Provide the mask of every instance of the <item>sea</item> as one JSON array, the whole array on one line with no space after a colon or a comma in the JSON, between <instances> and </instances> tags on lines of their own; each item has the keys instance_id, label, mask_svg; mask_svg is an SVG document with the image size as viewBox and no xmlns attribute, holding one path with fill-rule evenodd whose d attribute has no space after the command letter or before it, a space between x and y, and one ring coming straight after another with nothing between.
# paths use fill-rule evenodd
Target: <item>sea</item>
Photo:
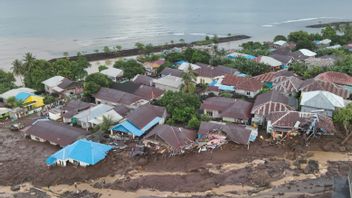
<instances>
[{"instance_id":1,"label":"sea","mask_svg":"<svg viewBox=\"0 0 352 198\"><path fill-rule=\"evenodd\" d=\"M221 36L243 34L251 36L253 40L263 41L270 40L277 34L286 34L292 31L303 30L312 32L320 30L304 28L307 25L339 21L347 21L352 19L352 0L0 0L0 69L9 70L14 59L23 57L26 52L30 52L38 58L47 59L62 56L65 51L74 56L77 52L90 53L97 50L101 51L105 45L111 47L119 45L126 49L133 47L136 42L159 44L177 42L181 39L192 41L202 39L206 36L216 35Z\"/></svg>"}]
</instances>

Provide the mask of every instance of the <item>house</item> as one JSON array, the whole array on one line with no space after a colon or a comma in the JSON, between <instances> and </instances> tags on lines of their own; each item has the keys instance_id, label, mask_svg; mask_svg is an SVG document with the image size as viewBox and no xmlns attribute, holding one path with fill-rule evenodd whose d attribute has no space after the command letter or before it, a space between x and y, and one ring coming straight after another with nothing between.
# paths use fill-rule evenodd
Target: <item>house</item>
<instances>
[{"instance_id":1,"label":"house","mask_svg":"<svg viewBox=\"0 0 352 198\"><path fill-rule=\"evenodd\" d=\"M332 117L333 113L336 109L345 107L345 102L343 98L332 93L325 91L312 91L310 92L303 92L301 95L301 100L300 104L302 113L303 112L319 112L325 114L330 117Z\"/></svg>"},{"instance_id":2,"label":"house","mask_svg":"<svg viewBox=\"0 0 352 198\"><path fill-rule=\"evenodd\" d=\"M263 87L263 83L253 78L243 77L239 77L231 75L225 75L225 76L221 83L222 85L231 86L234 88L234 92L237 94L246 96L250 98L254 98L260 92Z\"/></svg>"},{"instance_id":3,"label":"house","mask_svg":"<svg viewBox=\"0 0 352 198\"><path fill-rule=\"evenodd\" d=\"M248 60L252 60L256 58L255 56L247 54L235 52L233 52L229 54L225 57L232 59L238 58L239 57L244 58Z\"/></svg>"},{"instance_id":4,"label":"house","mask_svg":"<svg viewBox=\"0 0 352 198\"><path fill-rule=\"evenodd\" d=\"M294 110L295 103L296 101L276 91L269 91L271 92L264 93L257 96L256 98L253 106L251 112L254 116L251 121L254 122L258 124L263 124L266 117L267 116L271 113L279 111L287 111Z\"/></svg>"},{"instance_id":5,"label":"house","mask_svg":"<svg viewBox=\"0 0 352 198\"><path fill-rule=\"evenodd\" d=\"M4 107L0 107L0 121L5 120L9 118L10 118L11 109Z\"/></svg>"},{"instance_id":6,"label":"house","mask_svg":"<svg viewBox=\"0 0 352 198\"><path fill-rule=\"evenodd\" d=\"M144 75L137 74L132 80L132 82L139 85L144 85L151 86L155 85L153 83L153 78L148 76Z\"/></svg>"},{"instance_id":7,"label":"house","mask_svg":"<svg viewBox=\"0 0 352 198\"><path fill-rule=\"evenodd\" d=\"M103 87L95 94L93 94L94 98L95 98L96 104L105 104L113 106L116 106L123 105L129 108L133 109L145 104L149 102L139 96L129 93L122 91L117 90Z\"/></svg>"},{"instance_id":8,"label":"house","mask_svg":"<svg viewBox=\"0 0 352 198\"><path fill-rule=\"evenodd\" d=\"M84 137L90 133L87 131L64 124L46 119L41 119L36 121L28 128L24 128L24 135L29 137L33 140L43 142L48 142L53 145L57 145L61 147L67 146L67 145L71 144L77 140Z\"/></svg>"},{"instance_id":9,"label":"house","mask_svg":"<svg viewBox=\"0 0 352 198\"><path fill-rule=\"evenodd\" d=\"M306 79L301 85L299 89L303 92L318 91L327 91L346 99L347 98L349 98L350 94L350 92L346 89L328 81L325 81L313 79Z\"/></svg>"},{"instance_id":10,"label":"house","mask_svg":"<svg viewBox=\"0 0 352 198\"><path fill-rule=\"evenodd\" d=\"M215 140L217 142L223 141L222 133L223 134L224 134L226 139L235 143L240 144L249 145L250 142L255 140L255 139L257 135L255 131L252 131L245 126L229 124L222 123L216 122L201 122L200 127L197 134L198 138L198 142L202 142L203 139Z\"/></svg>"},{"instance_id":11,"label":"house","mask_svg":"<svg viewBox=\"0 0 352 198\"><path fill-rule=\"evenodd\" d=\"M177 77L182 78L184 72L177 69L175 69L167 67L168 68L162 69L164 70L160 73L161 77L163 77L168 76L168 75Z\"/></svg>"},{"instance_id":12,"label":"house","mask_svg":"<svg viewBox=\"0 0 352 198\"><path fill-rule=\"evenodd\" d=\"M287 41L282 40L278 40L278 41L273 42L273 44L275 48L279 48L287 46L288 42L287 44Z\"/></svg>"},{"instance_id":13,"label":"house","mask_svg":"<svg viewBox=\"0 0 352 198\"><path fill-rule=\"evenodd\" d=\"M221 97L210 97L212 98L207 98L202 104L200 108L204 113L204 114L216 119L216 118L220 118L224 121L229 122L233 122L238 123L247 124L250 122L251 114L250 114L252 106L252 103L240 99L236 99Z\"/></svg>"},{"instance_id":14,"label":"house","mask_svg":"<svg viewBox=\"0 0 352 198\"><path fill-rule=\"evenodd\" d=\"M265 64L271 66L272 69L280 69L283 64L283 63L279 61L272 57L268 56L260 56L256 58L255 61L259 63Z\"/></svg>"},{"instance_id":15,"label":"house","mask_svg":"<svg viewBox=\"0 0 352 198\"><path fill-rule=\"evenodd\" d=\"M178 90L179 92L182 86L183 82L182 78L169 75L167 76L165 76L158 79L156 79L153 81L155 85L155 87L161 89L161 90L177 92Z\"/></svg>"},{"instance_id":16,"label":"house","mask_svg":"<svg viewBox=\"0 0 352 198\"><path fill-rule=\"evenodd\" d=\"M82 111L72 117L71 122L74 125L78 125L85 129L93 128L93 127L102 123L104 115L106 117L107 117L111 118L114 123L115 121L115 123L119 121L123 118L119 113L117 113L113 106L111 106L104 104L100 104L87 109Z\"/></svg>"},{"instance_id":17,"label":"house","mask_svg":"<svg viewBox=\"0 0 352 198\"><path fill-rule=\"evenodd\" d=\"M25 92L21 92L17 94L15 98L17 100L15 101L19 101L23 104L21 105L28 110L32 110L40 108L44 106L44 97L39 96L29 93Z\"/></svg>"},{"instance_id":18,"label":"house","mask_svg":"<svg viewBox=\"0 0 352 198\"><path fill-rule=\"evenodd\" d=\"M145 100L149 101L161 98L165 91L158 88L144 85L141 85L134 93L135 95L140 97L144 99Z\"/></svg>"},{"instance_id":19,"label":"house","mask_svg":"<svg viewBox=\"0 0 352 198\"><path fill-rule=\"evenodd\" d=\"M294 57L290 55L274 54L270 54L272 55L268 56L276 60L281 62L282 63L282 67L285 69L286 67L287 69L289 65L294 61Z\"/></svg>"},{"instance_id":20,"label":"house","mask_svg":"<svg viewBox=\"0 0 352 198\"><path fill-rule=\"evenodd\" d=\"M293 54L295 60L300 60L304 61L306 59L310 57L315 57L317 54L314 52L310 50L306 49L301 49L293 53Z\"/></svg>"},{"instance_id":21,"label":"house","mask_svg":"<svg viewBox=\"0 0 352 198\"><path fill-rule=\"evenodd\" d=\"M139 108L132 111L127 115L126 119L112 128L111 131L112 133L117 132L127 133L133 135L133 137L137 136L138 137L142 136L147 133L150 129L157 125L163 124L165 121L167 115L166 110L164 107L154 106L155 105L146 104L146 105L139 107Z\"/></svg>"},{"instance_id":22,"label":"house","mask_svg":"<svg viewBox=\"0 0 352 198\"><path fill-rule=\"evenodd\" d=\"M59 94L63 96L77 95L83 93L83 84L82 82L78 82L72 81L64 77L60 76L54 76L42 82L42 84L44 84L45 91L50 94Z\"/></svg>"},{"instance_id":23,"label":"house","mask_svg":"<svg viewBox=\"0 0 352 198\"><path fill-rule=\"evenodd\" d=\"M331 72L325 72L320 74L315 77L315 79L329 82L334 83L343 87L348 90L349 90L350 93L352 93L352 76L349 75L344 73L339 72L335 72L329 71Z\"/></svg>"},{"instance_id":24,"label":"house","mask_svg":"<svg viewBox=\"0 0 352 198\"><path fill-rule=\"evenodd\" d=\"M124 81L126 82L112 83L109 88L132 94L142 85L140 84L138 84L132 81Z\"/></svg>"},{"instance_id":25,"label":"house","mask_svg":"<svg viewBox=\"0 0 352 198\"><path fill-rule=\"evenodd\" d=\"M275 78L274 77L272 90L274 90L283 94L287 96L293 96L297 94L300 90L300 88L304 81L298 78L299 77L292 76L288 77L284 76L280 76Z\"/></svg>"},{"instance_id":26,"label":"house","mask_svg":"<svg viewBox=\"0 0 352 198\"><path fill-rule=\"evenodd\" d=\"M230 68L223 66L218 66L214 67L209 65L203 65L198 69L194 70L194 72L196 76L196 83L199 84L208 84L212 82L214 78L222 76L226 74L233 75L237 72L238 72L238 70L231 68Z\"/></svg>"},{"instance_id":27,"label":"house","mask_svg":"<svg viewBox=\"0 0 352 198\"><path fill-rule=\"evenodd\" d=\"M104 144L98 143L85 139L81 139L63 148L47 158L46 163L49 166L57 165L60 166L66 166L68 162L78 166L82 166L84 167L94 165L96 164L105 158L107 154L113 147Z\"/></svg>"},{"instance_id":28,"label":"house","mask_svg":"<svg viewBox=\"0 0 352 198\"><path fill-rule=\"evenodd\" d=\"M304 60L306 64L307 64L309 68L318 67L330 67L336 64L336 59L334 57L330 56L326 56L324 57L311 57Z\"/></svg>"},{"instance_id":29,"label":"house","mask_svg":"<svg viewBox=\"0 0 352 198\"><path fill-rule=\"evenodd\" d=\"M22 93L34 94L36 91L36 90L24 87L19 87L21 88L12 89L1 94L0 93L0 97L6 104L7 99L11 98L12 97L16 97L17 94Z\"/></svg>"},{"instance_id":30,"label":"house","mask_svg":"<svg viewBox=\"0 0 352 198\"><path fill-rule=\"evenodd\" d=\"M191 68L191 70L195 70L200 68L200 66L195 64L190 63L185 61L178 61L176 64L178 67L177 66L178 70L185 72L186 72L190 69L188 68Z\"/></svg>"},{"instance_id":31,"label":"house","mask_svg":"<svg viewBox=\"0 0 352 198\"><path fill-rule=\"evenodd\" d=\"M102 74L103 74L113 81L116 82L121 78L122 78L124 73L123 74L123 70L111 67L106 69L105 69L99 72Z\"/></svg>"},{"instance_id":32,"label":"house","mask_svg":"<svg viewBox=\"0 0 352 198\"><path fill-rule=\"evenodd\" d=\"M94 106L93 104L81 101L82 100L70 100L66 105L65 104L61 110L61 114L64 123L71 123L72 117L77 114ZM50 117L50 113L49 111L49 115Z\"/></svg>"},{"instance_id":33,"label":"house","mask_svg":"<svg viewBox=\"0 0 352 198\"><path fill-rule=\"evenodd\" d=\"M179 127L172 126L168 125L159 125L155 127L143 138L143 143L149 147L161 147L165 148L170 151L180 151L195 142L196 137L196 133L195 131Z\"/></svg>"},{"instance_id":34,"label":"house","mask_svg":"<svg viewBox=\"0 0 352 198\"><path fill-rule=\"evenodd\" d=\"M266 87L271 88L273 87L273 82L276 77L283 76L287 77L292 76L296 76L296 74L294 72L286 70L279 70L281 71L274 72L270 72L259 75L252 77L253 78L263 83Z\"/></svg>"},{"instance_id":35,"label":"house","mask_svg":"<svg viewBox=\"0 0 352 198\"><path fill-rule=\"evenodd\" d=\"M302 112L294 111L286 111L284 112L273 112L267 116L267 133L274 134L278 133L297 132L307 133L307 131L309 135L312 131L308 131L310 126L315 126L317 130L317 133L330 134L334 133L335 129L332 119L324 115L313 113ZM315 117L317 122L318 123L314 123Z\"/></svg>"},{"instance_id":36,"label":"house","mask_svg":"<svg viewBox=\"0 0 352 198\"><path fill-rule=\"evenodd\" d=\"M332 41L329 39L322 39L324 40L320 40L314 41L315 44L320 47L326 47L330 45Z\"/></svg>"},{"instance_id":37,"label":"house","mask_svg":"<svg viewBox=\"0 0 352 198\"><path fill-rule=\"evenodd\" d=\"M159 60L158 60L151 62L145 62L143 65L146 71L147 76L148 75L155 76L157 73L157 69L166 62L164 61L166 60L161 59Z\"/></svg>"}]
</instances>

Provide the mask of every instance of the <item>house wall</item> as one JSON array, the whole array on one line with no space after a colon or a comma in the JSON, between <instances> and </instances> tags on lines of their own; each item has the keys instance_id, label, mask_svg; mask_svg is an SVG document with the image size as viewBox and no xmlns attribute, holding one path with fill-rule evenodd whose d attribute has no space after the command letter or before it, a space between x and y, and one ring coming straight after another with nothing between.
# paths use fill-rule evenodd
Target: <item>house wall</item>
<instances>
[{"instance_id":1,"label":"house wall","mask_svg":"<svg viewBox=\"0 0 352 198\"><path fill-rule=\"evenodd\" d=\"M44 85L44 88L47 93L52 94L53 92L52 88L46 85Z\"/></svg>"},{"instance_id":2,"label":"house wall","mask_svg":"<svg viewBox=\"0 0 352 198\"><path fill-rule=\"evenodd\" d=\"M246 96L250 98L254 98L255 96L259 94L260 90L259 90L255 92L248 91L244 90L235 89L235 93Z\"/></svg>"},{"instance_id":3,"label":"house wall","mask_svg":"<svg viewBox=\"0 0 352 198\"><path fill-rule=\"evenodd\" d=\"M171 87L167 85L156 83L155 82L155 87L163 90L168 91L178 92L180 89L180 87L176 88L175 87Z\"/></svg>"},{"instance_id":4,"label":"house wall","mask_svg":"<svg viewBox=\"0 0 352 198\"><path fill-rule=\"evenodd\" d=\"M209 115L213 118L220 118L220 112L218 111L206 109L204 109L204 114Z\"/></svg>"},{"instance_id":5,"label":"house wall","mask_svg":"<svg viewBox=\"0 0 352 198\"><path fill-rule=\"evenodd\" d=\"M67 118L63 117L63 122L66 123L71 123L71 118Z\"/></svg>"},{"instance_id":6,"label":"house wall","mask_svg":"<svg viewBox=\"0 0 352 198\"><path fill-rule=\"evenodd\" d=\"M211 78L198 76L196 78L196 83L199 84L208 84L212 82L214 80Z\"/></svg>"},{"instance_id":7,"label":"house wall","mask_svg":"<svg viewBox=\"0 0 352 198\"><path fill-rule=\"evenodd\" d=\"M245 124L248 123L248 120L235 119L236 118L223 117L222 120L226 122L230 122L235 123Z\"/></svg>"},{"instance_id":8,"label":"house wall","mask_svg":"<svg viewBox=\"0 0 352 198\"><path fill-rule=\"evenodd\" d=\"M252 117L252 122L258 124L259 125L263 125L265 118L264 120L264 116L255 114L253 118Z\"/></svg>"},{"instance_id":9,"label":"house wall","mask_svg":"<svg viewBox=\"0 0 352 198\"><path fill-rule=\"evenodd\" d=\"M305 106L301 106L301 112L309 112L323 110L325 111L323 112L324 111L318 113L324 114L330 117L334 116L333 115L334 110L333 112L333 110L324 109L320 109L312 107Z\"/></svg>"}]
</instances>

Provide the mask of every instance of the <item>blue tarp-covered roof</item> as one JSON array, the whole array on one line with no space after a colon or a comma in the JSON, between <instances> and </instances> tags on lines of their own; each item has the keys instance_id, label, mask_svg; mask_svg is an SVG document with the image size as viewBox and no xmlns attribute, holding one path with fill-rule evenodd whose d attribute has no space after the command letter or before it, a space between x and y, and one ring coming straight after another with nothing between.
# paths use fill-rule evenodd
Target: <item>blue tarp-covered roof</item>
<instances>
[{"instance_id":1,"label":"blue tarp-covered roof","mask_svg":"<svg viewBox=\"0 0 352 198\"><path fill-rule=\"evenodd\" d=\"M218 87L221 91L235 91L235 87L233 86L224 85L220 83L216 80L213 80L212 82L207 85L212 86Z\"/></svg>"},{"instance_id":2,"label":"blue tarp-covered roof","mask_svg":"<svg viewBox=\"0 0 352 198\"><path fill-rule=\"evenodd\" d=\"M94 142L84 139L80 139L82 140L78 140L72 144L67 146L50 156L46 161L46 163L50 166L55 164L59 160L63 161L72 160L85 163L86 164L90 165L94 165L105 158L107 154L112 148L111 146Z\"/></svg>"},{"instance_id":3,"label":"blue tarp-covered roof","mask_svg":"<svg viewBox=\"0 0 352 198\"><path fill-rule=\"evenodd\" d=\"M155 118L145 126L141 129L140 129L134 125L134 124L127 120L119 124L118 124L112 128L112 131L124 132L125 133L130 133L133 135L138 137L143 135L143 134L154 126L158 124L159 123L161 119L160 117L157 117Z\"/></svg>"},{"instance_id":4,"label":"blue tarp-covered roof","mask_svg":"<svg viewBox=\"0 0 352 198\"><path fill-rule=\"evenodd\" d=\"M22 92L18 93L15 97L17 102L18 101L24 101L25 100L30 96L31 96L35 94L25 92Z\"/></svg>"}]
</instances>

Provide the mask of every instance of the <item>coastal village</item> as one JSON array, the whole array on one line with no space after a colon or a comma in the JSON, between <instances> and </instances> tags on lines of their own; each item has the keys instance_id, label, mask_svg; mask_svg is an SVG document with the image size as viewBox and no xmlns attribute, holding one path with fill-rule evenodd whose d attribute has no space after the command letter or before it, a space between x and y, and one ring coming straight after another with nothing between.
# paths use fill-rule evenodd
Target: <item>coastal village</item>
<instances>
[{"instance_id":1,"label":"coastal village","mask_svg":"<svg viewBox=\"0 0 352 198\"><path fill-rule=\"evenodd\" d=\"M319 34L310 34L302 31L290 33L287 37L280 35L270 42L244 42L239 49L224 50L218 48L218 37L208 37L197 45L170 48L155 53L151 45L136 44L140 55L117 59L115 63L110 60L88 60L81 55L48 61L38 60L28 53L25 58L14 62L13 73L22 80L23 86L9 85L1 94L0 113L1 127L10 129L13 134L43 145L52 145L56 150L42 158L35 166L46 166L49 171L59 171L76 166L75 170L101 168L114 156L123 153L125 157L134 160L162 157L169 161L184 155L196 156L205 153L221 152L227 146L234 145L241 150L242 155L261 149L261 144L267 144L279 153L282 146L289 145L297 150L317 144L327 147L323 142L335 141L339 152L352 152L352 31L346 27L345 33L327 25ZM347 174L335 181L333 193L345 193L346 189L352 189L351 179L352 173ZM318 171L313 160L304 162L300 161L300 165L306 174ZM105 48L104 54L114 54L113 49ZM89 67L98 67L97 72L87 72Z\"/></svg>"}]
</instances>

